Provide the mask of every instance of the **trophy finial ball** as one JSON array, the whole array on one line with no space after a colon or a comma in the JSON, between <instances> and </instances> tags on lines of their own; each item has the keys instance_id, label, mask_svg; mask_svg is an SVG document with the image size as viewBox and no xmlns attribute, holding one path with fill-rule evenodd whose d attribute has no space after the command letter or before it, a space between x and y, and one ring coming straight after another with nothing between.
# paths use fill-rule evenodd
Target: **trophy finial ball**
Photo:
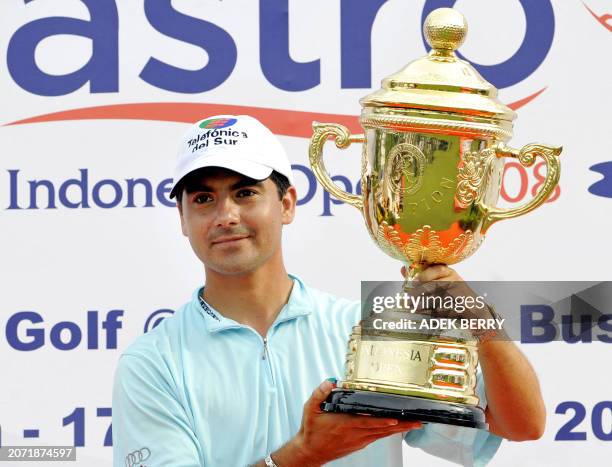
<instances>
[{"instance_id":1,"label":"trophy finial ball","mask_svg":"<svg viewBox=\"0 0 612 467\"><path fill-rule=\"evenodd\" d=\"M464 16L456 10L451 8L440 8L431 12L427 17L424 24L424 34L427 41L432 48L437 51L454 51L463 44L467 34L468 26Z\"/></svg>"}]
</instances>

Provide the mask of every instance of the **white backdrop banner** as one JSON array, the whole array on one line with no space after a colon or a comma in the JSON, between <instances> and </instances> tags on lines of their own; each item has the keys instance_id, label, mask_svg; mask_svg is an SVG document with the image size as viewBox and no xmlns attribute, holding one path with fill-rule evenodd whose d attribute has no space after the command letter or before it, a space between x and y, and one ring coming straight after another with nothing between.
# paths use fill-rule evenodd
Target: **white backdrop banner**
<instances>
[{"instance_id":1,"label":"white backdrop banner","mask_svg":"<svg viewBox=\"0 0 612 467\"><path fill-rule=\"evenodd\" d=\"M456 268L469 280L611 280L612 181L611 118L612 4L607 0L259 0L1 0L0 5L0 270L2 291L0 301L0 442L4 445L79 445L78 465L103 466L111 464L111 385L118 356L133 340L179 307L204 280L203 269L180 231L177 209L168 197L176 148L188 124L213 113L252 114L277 133L291 156L299 197L297 220L284 231L284 248L288 269L314 287L358 299L361 280L398 280L401 264L384 256L369 238L359 212L331 198L316 181L306 159L312 120L338 122L358 133L359 98L378 88L381 79L427 52L420 28L425 16L436 7L454 6L467 16L471 32L459 52L500 90L500 98L518 112L512 143L516 148L533 141L563 146L561 184L550 200L533 214L494 226L478 253ZM547 344L520 344L539 374L548 412L547 431L538 442L503 443L491 466L568 466L599 465L608 462L612 440L612 408L609 370L610 344L559 341ZM537 189L546 170L540 163L528 170L508 161L501 198L505 205L526 202ZM359 177L359 147L342 152L329 148L326 153L327 167L338 183L354 193ZM449 465L444 461L405 447L406 465Z\"/></svg>"}]
</instances>

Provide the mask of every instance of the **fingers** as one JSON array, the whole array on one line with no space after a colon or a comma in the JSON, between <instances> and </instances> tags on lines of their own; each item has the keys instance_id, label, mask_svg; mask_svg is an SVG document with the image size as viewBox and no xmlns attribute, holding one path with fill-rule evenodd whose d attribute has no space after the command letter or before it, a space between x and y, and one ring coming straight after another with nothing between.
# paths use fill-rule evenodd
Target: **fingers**
<instances>
[{"instance_id":1,"label":"fingers","mask_svg":"<svg viewBox=\"0 0 612 467\"><path fill-rule=\"evenodd\" d=\"M422 423L418 421L399 420L397 424L382 428L370 428L363 430L366 431L368 436L382 434L382 435L409 431L413 429L418 429L422 428Z\"/></svg>"},{"instance_id":2,"label":"fingers","mask_svg":"<svg viewBox=\"0 0 612 467\"><path fill-rule=\"evenodd\" d=\"M416 276L416 280L420 282L427 282L437 280L450 275L451 271L449 267L444 265L432 265L423 270Z\"/></svg>"},{"instance_id":3,"label":"fingers","mask_svg":"<svg viewBox=\"0 0 612 467\"><path fill-rule=\"evenodd\" d=\"M423 426L422 422L415 420L402 420L404 421L400 421L397 427L399 429L404 429L404 431L409 431L413 429L421 429Z\"/></svg>"},{"instance_id":4,"label":"fingers","mask_svg":"<svg viewBox=\"0 0 612 467\"><path fill-rule=\"evenodd\" d=\"M347 429L361 429L374 432L381 431L387 431L391 430L397 432L410 429L421 426L421 422L412 420L399 420L391 418L362 415L344 414L329 414L334 417L335 424Z\"/></svg>"},{"instance_id":5,"label":"fingers","mask_svg":"<svg viewBox=\"0 0 612 467\"><path fill-rule=\"evenodd\" d=\"M428 267L422 271L417 275L415 279L420 282L424 282L444 280L450 281L457 280L458 276L456 272L448 266L439 264L441 265L432 265Z\"/></svg>"},{"instance_id":6,"label":"fingers","mask_svg":"<svg viewBox=\"0 0 612 467\"><path fill-rule=\"evenodd\" d=\"M406 427L402 429L397 429L392 431L390 430L378 432L368 433L368 435L363 438L366 445L379 439L395 434L401 433L405 433L411 431L415 429L422 429L422 424L421 426L420 422L418 426Z\"/></svg>"},{"instance_id":7,"label":"fingers","mask_svg":"<svg viewBox=\"0 0 612 467\"><path fill-rule=\"evenodd\" d=\"M359 430L364 433L364 437L362 438L366 445L371 443L379 439L396 434L401 434L409 432L415 429L421 429L423 425L419 422L409 421L400 421L400 423L394 427L389 428L382 430L383 429L375 430Z\"/></svg>"},{"instance_id":8,"label":"fingers","mask_svg":"<svg viewBox=\"0 0 612 467\"><path fill-rule=\"evenodd\" d=\"M334 387L334 384L328 380L325 380L314 390L311 396L305 404L304 409L304 413L317 413L319 414L324 412L320 408L320 404L325 401L331 392Z\"/></svg>"},{"instance_id":9,"label":"fingers","mask_svg":"<svg viewBox=\"0 0 612 467\"><path fill-rule=\"evenodd\" d=\"M356 428L370 430L380 430L393 429L397 427L400 422L396 419L376 417L359 415L350 415L351 419L346 423L352 428Z\"/></svg>"},{"instance_id":10,"label":"fingers","mask_svg":"<svg viewBox=\"0 0 612 467\"><path fill-rule=\"evenodd\" d=\"M435 264L426 267L414 277L415 281L423 283L433 281L461 281L461 278L454 269L442 264ZM408 271L405 265L401 267L401 273L404 278L407 278Z\"/></svg>"}]
</instances>

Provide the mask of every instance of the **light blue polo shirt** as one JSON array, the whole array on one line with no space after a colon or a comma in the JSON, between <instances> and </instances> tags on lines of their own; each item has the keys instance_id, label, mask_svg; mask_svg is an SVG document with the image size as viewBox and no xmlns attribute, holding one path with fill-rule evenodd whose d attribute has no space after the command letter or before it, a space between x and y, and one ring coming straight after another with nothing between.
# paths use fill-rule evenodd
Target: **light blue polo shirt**
<instances>
[{"instance_id":1,"label":"light blue polo shirt","mask_svg":"<svg viewBox=\"0 0 612 467\"><path fill-rule=\"evenodd\" d=\"M349 333L360 318L359 304L308 287L292 275L294 284L290 297L268 332L266 346L262 337L253 329L223 316L212 308L200 305L197 289L191 300L153 330L137 339L122 355L116 371L113 394L113 436L114 466L172 466L243 467L254 463L279 448L299 431L304 403L323 380L331 376L342 377ZM464 465L485 465L497 450L502 439L483 430L432 424L406 434L407 443L430 453ZM381 466L398 467L402 465L401 436L397 435L376 441L362 450L328 464L335 467L364 467ZM478 393L484 402L484 392L481 384Z\"/></svg>"}]
</instances>

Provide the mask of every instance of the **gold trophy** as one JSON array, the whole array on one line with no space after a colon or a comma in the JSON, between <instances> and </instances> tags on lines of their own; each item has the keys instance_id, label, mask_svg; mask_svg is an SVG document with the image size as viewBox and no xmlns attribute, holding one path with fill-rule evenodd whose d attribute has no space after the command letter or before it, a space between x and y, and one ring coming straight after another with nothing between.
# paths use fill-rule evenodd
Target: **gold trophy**
<instances>
[{"instance_id":1,"label":"gold trophy","mask_svg":"<svg viewBox=\"0 0 612 467\"><path fill-rule=\"evenodd\" d=\"M409 275L404 287L409 290L411 278L428 264L455 264L469 256L478 248L490 226L498 221L523 215L542 205L551 194L559 181L561 148L530 144L519 150L505 145L511 139L515 112L497 99L497 89L489 83L468 63L458 58L454 52L464 41L467 31L466 20L457 10L442 8L432 12L425 21L424 34L432 49L430 53L383 80L381 89L361 99L362 110L360 120L365 134L353 135L339 124L314 122L309 151L310 162L317 179L331 195L361 210L370 236L384 252L406 264ZM428 335L417 332L373 331L362 322L353 331L349 341L345 377L322 406L325 411L379 415L482 428L487 426L475 392L478 359L476 338L469 336ZM525 167L532 166L539 156L548 164L546 177L535 197L523 205L509 209L497 207L506 157L515 158ZM323 146L331 137L338 148L346 148L352 143L362 143L361 177L362 195L349 194L333 183L326 171L322 157Z\"/></svg>"}]
</instances>

